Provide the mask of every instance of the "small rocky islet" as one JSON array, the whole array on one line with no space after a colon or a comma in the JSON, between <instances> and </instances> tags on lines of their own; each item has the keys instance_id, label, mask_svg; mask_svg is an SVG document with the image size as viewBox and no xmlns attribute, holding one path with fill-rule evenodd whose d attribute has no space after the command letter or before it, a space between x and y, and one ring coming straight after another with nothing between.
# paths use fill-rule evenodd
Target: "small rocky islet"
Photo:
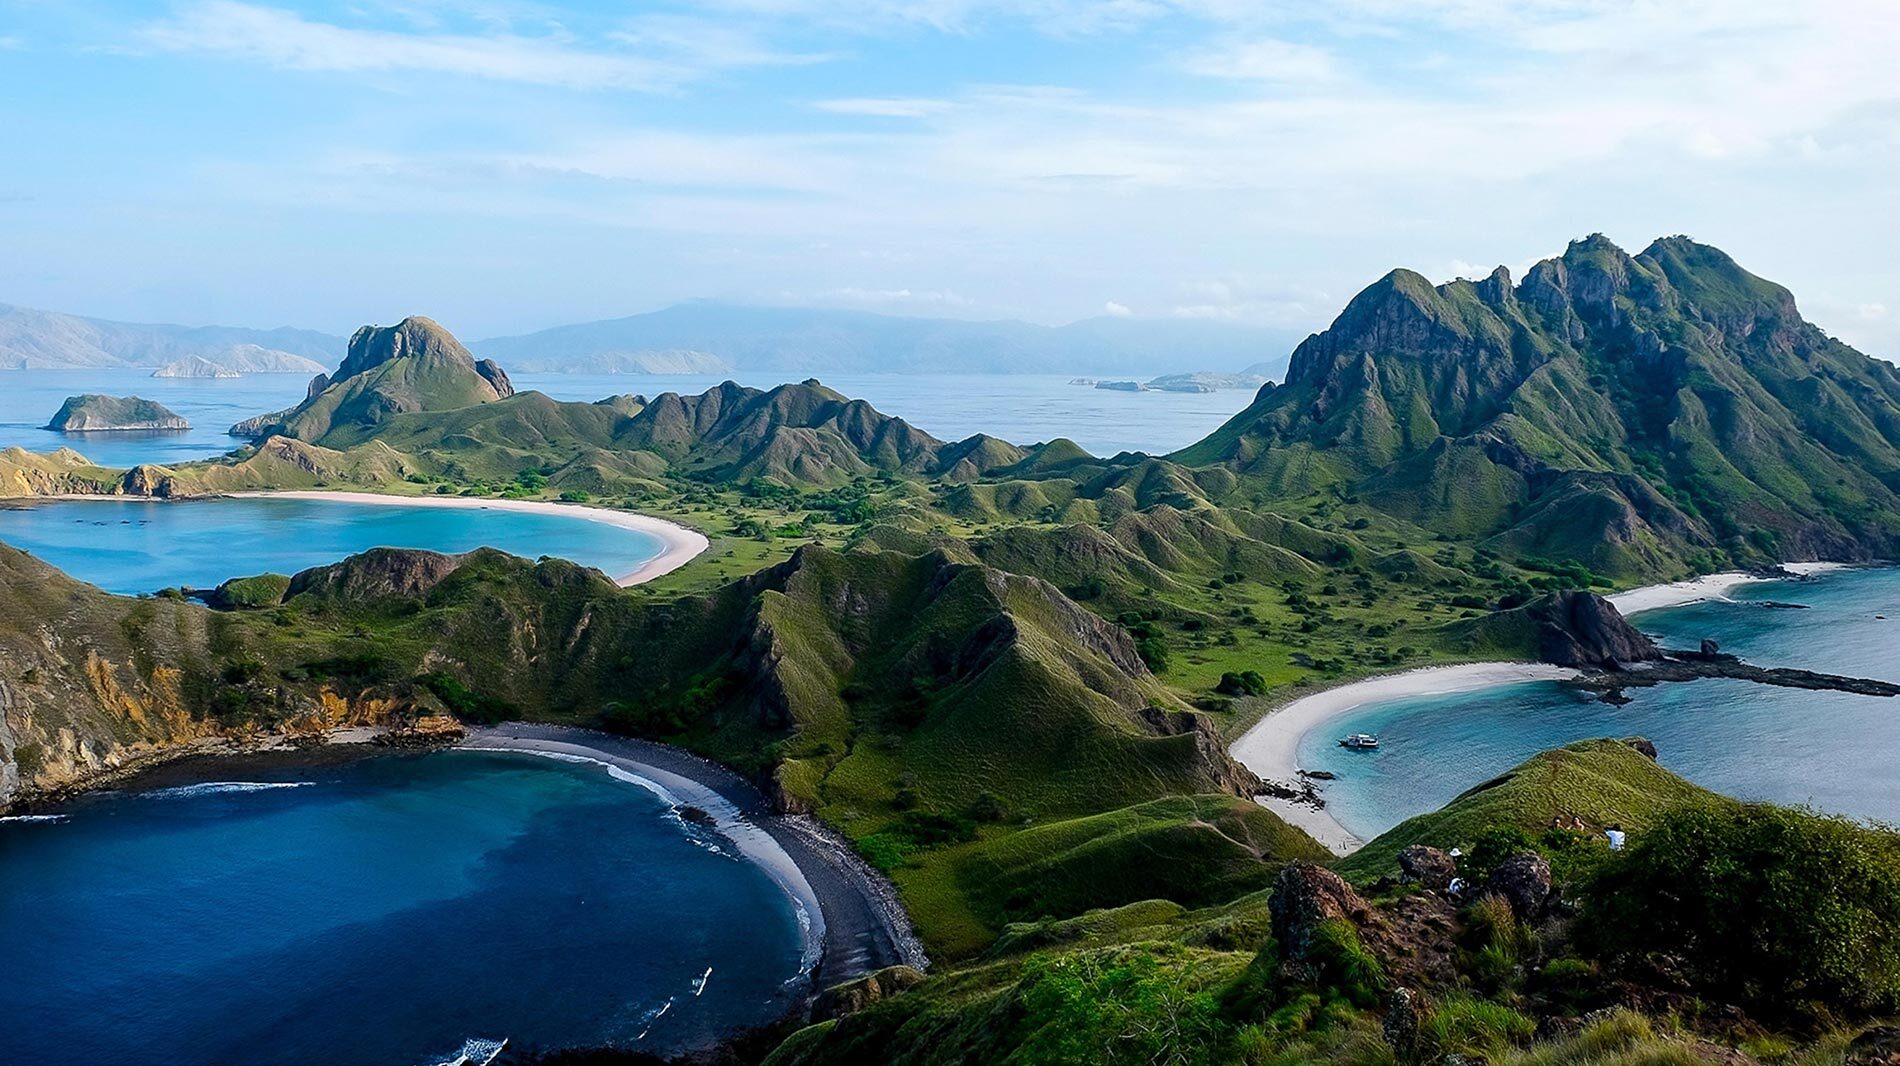
<instances>
[{"instance_id":1,"label":"small rocky islet","mask_svg":"<svg viewBox=\"0 0 1900 1066\"><path fill-rule=\"evenodd\" d=\"M158 402L134 396L118 397L99 394L84 394L67 398L45 428L65 433L88 432L184 431L192 428L188 421Z\"/></svg>"}]
</instances>

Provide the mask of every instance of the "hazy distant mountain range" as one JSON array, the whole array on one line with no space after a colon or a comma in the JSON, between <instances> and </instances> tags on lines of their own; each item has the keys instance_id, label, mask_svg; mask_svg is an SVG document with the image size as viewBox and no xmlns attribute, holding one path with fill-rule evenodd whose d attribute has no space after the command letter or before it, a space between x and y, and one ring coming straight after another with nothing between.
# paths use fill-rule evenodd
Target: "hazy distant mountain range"
<instances>
[{"instance_id":1,"label":"hazy distant mountain range","mask_svg":"<svg viewBox=\"0 0 1900 1066\"><path fill-rule=\"evenodd\" d=\"M156 368L196 355L219 363L219 356L241 346L251 346L333 365L343 356L346 339L314 331L290 328L256 329L236 327L122 323L0 304L0 369L61 369L135 367Z\"/></svg>"},{"instance_id":2,"label":"hazy distant mountain range","mask_svg":"<svg viewBox=\"0 0 1900 1066\"><path fill-rule=\"evenodd\" d=\"M1290 332L1204 321L1093 318L1054 328L1018 321L983 322L905 317L851 311L755 307L696 301L626 318L563 326L519 336L493 338L468 345L476 355L497 360L517 372L664 373L722 374L738 371L775 371L793 375L887 372L1037 373L1122 373L1142 375L1249 367L1264 360L1277 369L1299 337ZM196 355L216 363L235 345L254 345L335 365L345 355L346 338L305 330L127 324L0 304L0 368L158 367Z\"/></svg>"}]
</instances>

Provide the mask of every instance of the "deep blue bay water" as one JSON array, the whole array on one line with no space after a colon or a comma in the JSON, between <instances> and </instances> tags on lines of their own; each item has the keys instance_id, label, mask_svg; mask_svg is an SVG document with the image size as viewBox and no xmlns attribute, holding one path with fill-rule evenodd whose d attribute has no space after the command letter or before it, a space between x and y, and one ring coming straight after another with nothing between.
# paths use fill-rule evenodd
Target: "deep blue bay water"
<instances>
[{"instance_id":1,"label":"deep blue bay water","mask_svg":"<svg viewBox=\"0 0 1900 1066\"><path fill-rule=\"evenodd\" d=\"M1360 707L1301 739L1299 765L1341 774L1325 791L1329 812L1353 833L1366 840L1407 818L1433 809L1542 750L1589 737L1644 735L1656 742L1662 765L1705 787L1739 798L1798 804L1865 819L1900 823L1900 700L1711 679L1626 690L1634 702L1616 708L1549 682L1512 683L1474 692L1405 698ZM1640 613L1631 620L1667 647L1695 647L1704 636L1757 665L1793 667L1900 682L1900 568L1833 572L1810 581L1754 583L1732 590L1730 598ZM1374 753L1339 749L1337 737L1354 732L1376 733L1382 744ZM1806 604L1807 610L1772 609L1765 601Z\"/></svg>"},{"instance_id":2,"label":"deep blue bay water","mask_svg":"<svg viewBox=\"0 0 1900 1066\"><path fill-rule=\"evenodd\" d=\"M47 1066L158 1062L189 1064L430 1064L452 1059L468 1038L510 1038L516 1046L618 1045L667 1053L782 1014L800 974L803 935L793 905L777 884L717 835L683 822L654 792L591 767L520 754L446 751L422 755L383 755L335 766L247 770L240 780L86 796L48 820L0 820L0 1022L9 1061Z\"/></svg>"},{"instance_id":3,"label":"deep blue bay water","mask_svg":"<svg viewBox=\"0 0 1900 1066\"><path fill-rule=\"evenodd\" d=\"M489 546L532 559L546 554L596 567L613 577L627 574L662 551L663 543L649 534L559 513L354 503L337 500L242 498L176 501L103 498L78 500L0 501L0 541L24 550L78 578L120 594L147 593L174 586L210 588L229 578L269 572L291 574L375 547L419 548L454 553Z\"/></svg>"}]
</instances>

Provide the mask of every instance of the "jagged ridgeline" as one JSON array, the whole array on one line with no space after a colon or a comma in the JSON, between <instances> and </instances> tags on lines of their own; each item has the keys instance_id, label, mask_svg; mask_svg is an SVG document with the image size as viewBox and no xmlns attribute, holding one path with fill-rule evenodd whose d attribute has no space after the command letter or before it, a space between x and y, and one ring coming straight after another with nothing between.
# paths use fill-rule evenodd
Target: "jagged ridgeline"
<instances>
[{"instance_id":1,"label":"jagged ridgeline","mask_svg":"<svg viewBox=\"0 0 1900 1066\"><path fill-rule=\"evenodd\" d=\"M1274 497L1340 496L1435 533L1475 540L1508 555L1581 560L1600 573L1635 575L1678 571L1720 549L1734 559L1883 558L1900 548L1900 372L1828 336L1802 319L1788 290L1746 272L1723 252L1681 237L1661 239L1633 258L1599 235L1535 266L1517 286L1502 267L1485 279L1434 286L1412 271L1396 270L1357 296L1329 329L1298 346L1285 384L1264 387L1253 404L1207 439L1171 458L1186 465L1223 465Z\"/></svg>"}]
</instances>

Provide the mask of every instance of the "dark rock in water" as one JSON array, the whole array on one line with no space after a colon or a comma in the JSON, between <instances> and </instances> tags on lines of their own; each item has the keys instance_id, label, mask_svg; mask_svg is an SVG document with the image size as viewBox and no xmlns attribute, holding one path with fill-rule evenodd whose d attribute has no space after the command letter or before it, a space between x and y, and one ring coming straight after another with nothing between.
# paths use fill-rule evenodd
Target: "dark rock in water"
<instances>
[{"instance_id":1,"label":"dark rock in water","mask_svg":"<svg viewBox=\"0 0 1900 1066\"><path fill-rule=\"evenodd\" d=\"M45 428L62 432L165 431L179 431L191 429L189 422L158 402L136 397L117 397L98 394L85 394L67 398L59 410Z\"/></svg>"},{"instance_id":2,"label":"dark rock in water","mask_svg":"<svg viewBox=\"0 0 1900 1066\"><path fill-rule=\"evenodd\" d=\"M850 1015L923 983L927 979L922 972L908 965L898 965L879 970L858 979L825 989L814 999L810 1020L814 1023Z\"/></svg>"},{"instance_id":3,"label":"dark rock in water","mask_svg":"<svg viewBox=\"0 0 1900 1066\"><path fill-rule=\"evenodd\" d=\"M1548 862L1542 855L1526 852L1509 857L1495 869L1479 895L1499 896L1509 903L1515 915L1521 919L1533 919L1540 914L1552 891L1552 873Z\"/></svg>"},{"instance_id":4,"label":"dark rock in water","mask_svg":"<svg viewBox=\"0 0 1900 1066\"><path fill-rule=\"evenodd\" d=\"M1337 780L1339 775L1331 771L1319 770L1313 770L1311 771L1302 769L1297 771L1300 777L1318 780L1327 780L1325 781Z\"/></svg>"},{"instance_id":5,"label":"dark rock in water","mask_svg":"<svg viewBox=\"0 0 1900 1066\"><path fill-rule=\"evenodd\" d=\"M1777 601L1761 601L1756 605L1764 609L1793 610L1804 610L1811 609L1809 605Z\"/></svg>"},{"instance_id":6,"label":"dark rock in water","mask_svg":"<svg viewBox=\"0 0 1900 1066\"><path fill-rule=\"evenodd\" d=\"M1280 946L1283 962L1296 969L1310 968L1307 960L1312 949L1315 929L1323 922L1343 919L1358 924L1371 920L1372 912L1367 903L1335 872L1305 861L1297 861L1285 866L1277 878L1269 900L1269 909L1274 937Z\"/></svg>"},{"instance_id":7,"label":"dark rock in water","mask_svg":"<svg viewBox=\"0 0 1900 1066\"><path fill-rule=\"evenodd\" d=\"M1625 744L1653 761L1658 760L1659 754L1655 744L1646 737L1631 737L1624 740Z\"/></svg>"},{"instance_id":8,"label":"dark rock in water","mask_svg":"<svg viewBox=\"0 0 1900 1066\"><path fill-rule=\"evenodd\" d=\"M688 823L705 827L716 827L716 819L708 812L698 807L687 805L683 805L677 809L682 820Z\"/></svg>"},{"instance_id":9,"label":"dark rock in water","mask_svg":"<svg viewBox=\"0 0 1900 1066\"><path fill-rule=\"evenodd\" d=\"M1407 880L1418 882L1431 891L1441 892L1446 890L1456 875L1456 865L1454 860L1442 850L1422 844L1413 844L1402 849L1398 856L1400 868Z\"/></svg>"},{"instance_id":10,"label":"dark rock in water","mask_svg":"<svg viewBox=\"0 0 1900 1066\"><path fill-rule=\"evenodd\" d=\"M1718 642L1712 639L1705 638L1700 641L1699 650L1700 654L1705 657L1712 657L1719 653L1720 649Z\"/></svg>"}]
</instances>

